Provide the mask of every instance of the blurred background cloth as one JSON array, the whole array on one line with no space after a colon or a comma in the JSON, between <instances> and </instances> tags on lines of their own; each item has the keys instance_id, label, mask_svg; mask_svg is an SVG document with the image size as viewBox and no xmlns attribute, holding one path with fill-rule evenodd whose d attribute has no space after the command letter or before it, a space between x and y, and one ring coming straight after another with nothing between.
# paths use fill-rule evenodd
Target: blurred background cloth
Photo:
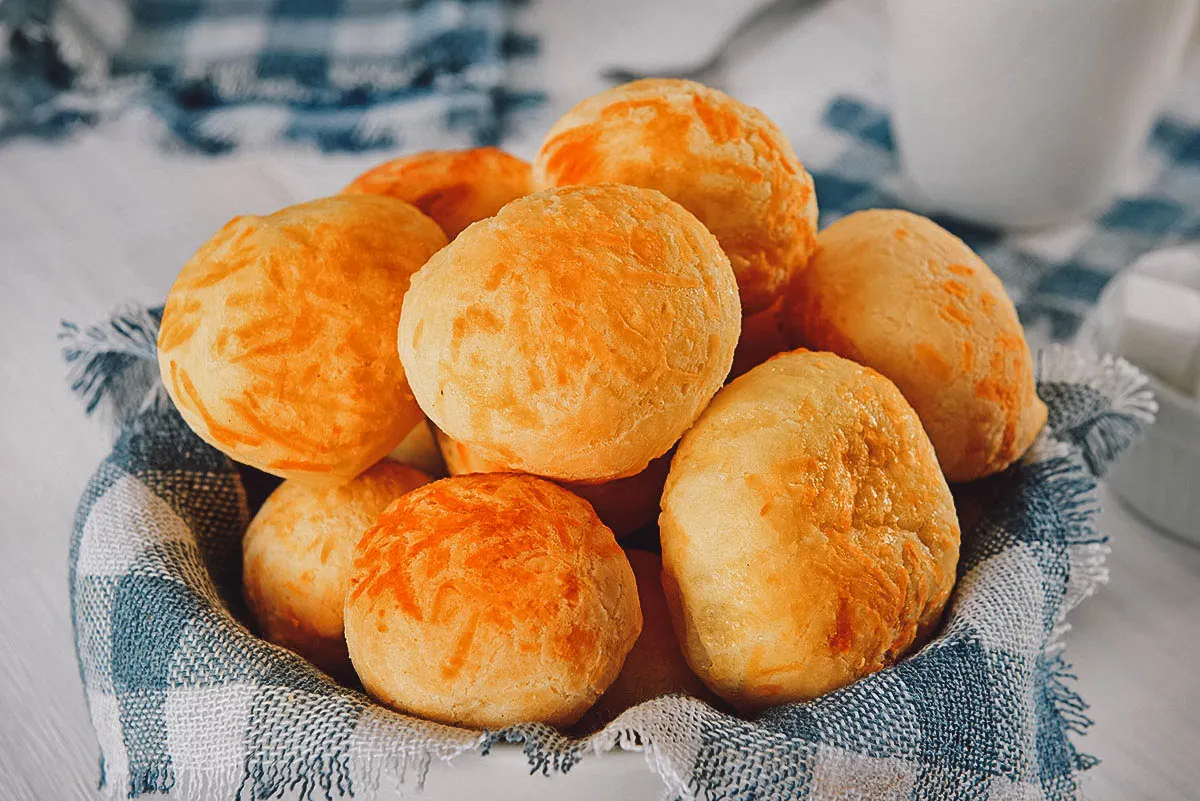
<instances>
[{"instance_id":1,"label":"blurred background cloth","mask_svg":"<svg viewBox=\"0 0 1200 801\"><path fill-rule=\"evenodd\" d=\"M414 150L498 143L530 158L553 119L584 97L604 87L604 66L626 66L651 72L703 60L762 0L692 0L685 15L675 2L623 5L536 0L0 0L9 58L0 66L0 141L22 134L46 137L123 115L144 119L161 140L212 154L243 147L305 146L323 151ZM887 113L886 26L880 1L826 0L810 10L803 1L740 41L707 80L767 112L790 137L799 156L816 178L822 225L859 208L900 207L932 214L905 184L897 162ZM1144 153L1115 202L1086 221L1034 233L1011 233L933 215L976 249L1005 282L1035 340L1068 339L1111 276L1150 249L1200 238L1200 53L1195 52Z\"/></svg>"},{"instance_id":2,"label":"blurred background cloth","mask_svg":"<svg viewBox=\"0 0 1200 801\"><path fill-rule=\"evenodd\" d=\"M83 0L3 0L0 15L7 48L0 66L0 140L20 134L52 137L80 124L96 123L134 107L150 108L161 123L165 139L207 152L222 152L244 144L307 143L326 150L471 146L499 142L518 112L538 104L542 94L526 82L526 64L537 52L538 39L520 30L520 0Z\"/></svg>"}]
</instances>

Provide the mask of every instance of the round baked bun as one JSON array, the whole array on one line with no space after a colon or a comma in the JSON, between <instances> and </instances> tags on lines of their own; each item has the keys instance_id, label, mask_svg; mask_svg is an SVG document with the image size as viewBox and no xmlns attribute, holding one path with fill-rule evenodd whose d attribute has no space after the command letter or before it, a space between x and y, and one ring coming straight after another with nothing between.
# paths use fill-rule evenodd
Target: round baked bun
<instances>
[{"instance_id":1,"label":"round baked bun","mask_svg":"<svg viewBox=\"0 0 1200 801\"><path fill-rule=\"evenodd\" d=\"M783 297L769 308L748 317L744 318L740 337L735 352L728 380L732 380L744 374L765 361L772 356L789 349L781 330L780 317Z\"/></svg>"},{"instance_id":2,"label":"round baked bun","mask_svg":"<svg viewBox=\"0 0 1200 801\"><path fill-rule=\"evenodd\" d=\"M928 219L905 211L871 210L848 215L820 233L818 253L804 272L796 277L784 304L784 327L791 344L831 351L871 367L893 380L917 412L936 449L943 471L950 482L967 481L1003 470L1019 458L1032 443L1047 419L1047 408L1037 396L1033 364L1018 316L999 279L965 243Z\"/></svg>"},{"instance_id":3,"label":"round baked bun","mask_svg":"<svg viewBox=\"0 0 1200 801\"><path fill-rule=\"evenodd\" d=\"M530 720L563 727L576 722L613 681L642 627L634 574L622 551L587 503L550 482L532 476L496 473L453 477L429 484L405 496L388 508L358 544L345 611L346 636L353 665L368 692L392 708L436 721L476 728L497 728Z\"/></svg>"},{"instance_id":4,"label":"round baked bun","mask_svg":"<svg viewBox=\"0 0 1200 801\"><path fill-rule=\"evenodd\" d=\"M354 546L385 508L405 493L427 483L429 479L417 470L384 460L343 486L317 487L287 480L274 490L251 521L243 540L243 587L248 606L264 639L293 650L337 678L347 679L353 676L343 634L343 610L348 587Z\"/></svg>"},{"instance_id":5,"label":"round baked bun","mask_svg":"<svg viewBox=\"0 0 1200 801\"><path fill-rule=\"evenodd\" d=\"M657 191L611 185L550 190L513 201L495 216L474 225L429 260L405 297L399 330L399 352L414 393L423 410L437 427L487 460L508 469L569 481L596 482L634 475L667 451L694 421L728 373L741 322L736 287L728 261L712 234L692 215Z\"/></svg>"},{"instance_id":6,"label":"round baked bun","mask_svg":"<svg viewBox=\"0 0 1200 801\"><path fill-rule=\"evenodd\" d=\"M436 224L412 206L390 198L363 195L327 198L293 206L264 217L236 217L203 246L183 268L167 298L158 339L158 358L165 387L181 415L197 435L235 460L282 477L321 483L340 483L355 477L398 445L423 417L406 381L394 344L401 302L411 277L447 240Z\"/></svg>"},{"instance_id":7,"label":"round baked bun","mask_svg":"<svg viewBox=\"0 0 1200 801\"><path fill-rule=\"evenodd\" d=\"M766 309L783 291L791 275L803 268L812 253L817 223L817 203L811 178L797 159L787 138L761 111L695 82L673 79L648 79L622 85L587 98L565 114L549 131L534 161L534 182L542 188L575 184L619 183L658 189L696 215L716 236L733 264L745 315Z\"/></svg>"},{"instance_id":8,"label":"round baked bun","mask_svg":"<svg viewBox=\"0 0 1200 801\"><path fill-rule=\"evenodd\" d=\"M654 523L658 515L660 499L670 463L670 453L651 461L647 468L633 476L594 484L558 482L562 486L590 503L600 519L619 539ZM450 438L440 431L436 431L437 442L449 475L460 475L473 473L508 472L504 467L481 458L469 447Z\"/></svg>"},{"instance_id":9,"label":"round baked bun","mask_svg":"<svg viewBox=\"0 0 1200 801\"><path fill-rule=\"evenodd\" d=\"M642 630L615 681L587 714L584 721L598 728L631 707L660 696L672 693L680 693L703 699L711 698L708 690L687 665L676 637L661 583L662 561L658 555L646 551L629 549L626 554L636 579L643 620Z\"/></svg>"},{"instance_id":10,"label":"round baked bun","mask_svg":"<svg viewBox=\"0 0 1200 801\"><path fill-rule=\"evenodd\" d=\"M358 177L343 190L343 194L365 194L384 195L411 203L438 223L451 240L470 224L494 215L505 204L532 191L530 164L491 146L476 149L422 152L398 158L376 166Z\"/></svg>"},{"instance_id":11,"label":"round baked bun","mask_svg":"<svg viewBox=\"0 0 1200 801\"><path fill-rule=\"evenodd\" d=\"M744 710L815 698L895 662L924 641L936 625L954 584L960 537L952 497L919 419L894 385L874 371L831 354L797 351L778 355L725 387L679 445L665 488L660 519L665 592L687 662L714 692Z\"/></svg>"}]
</instances>

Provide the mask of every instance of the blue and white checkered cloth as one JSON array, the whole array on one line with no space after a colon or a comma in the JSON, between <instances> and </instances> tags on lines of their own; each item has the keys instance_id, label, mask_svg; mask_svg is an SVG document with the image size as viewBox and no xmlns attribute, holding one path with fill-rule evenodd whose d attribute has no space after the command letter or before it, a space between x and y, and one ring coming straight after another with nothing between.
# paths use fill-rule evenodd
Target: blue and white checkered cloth
<instances>
[{"instance_id":1,"label":"blue and white checkered cloth","mask_svg":"<svg viewBox=\"0 0 1200 801\"><path fill-rule=\"evenodd\" d=\"M1068 350L1045 351L1038 358L1039 392L1050 409L1048 428L1022 462L1000 475L955 489L964 534L958 583L940 634L917 655L810 703L781 706L745 720L683 696L664 696L629 710L598 734L576 739L538 724L482 733L424 722L380 708L360 693L338 686L295 654L257 639L241 622L240 541L263 486L193 434L162 396L154 355L159 316L151 310L132 310L94 328L65 327L63 337L79 393L118 422L119 439L88 485L78 509L70 557L70 594L80 671L101 750L101 783L114 795L131 798L157 792L207 801L288 797L377 797L403 781L420 782L430 761L489 749L502 741L522 743L533 774L563 770L612 748L640 749L673 798L773 800L810 798L1063 801L1081 797L1077 773L1094 763L1070 739L1089 724L1059 652L1067 613L1104 579L1105 538L1094 529L1095 479L1152 418L1155 406L1136 371L1120 360L1090 363Z\"/></svg>"},{"instance_id":2,"label":"blue and white checkered cloth","mask_svg":"<svg viewBox=\"0 0 1200 801\"><path fill-rule=\"evenodd\" d=\"M118 115L135 106L150 108L165 127L168 140L208 152L222 152L243 144L296 143L332 150L448 148L496 143L523 109L538 105L543 96L527 82L538 39L521 29L520 0L94 0L6 0L0 4L0 108L0 140L22 134L49 135Z\"/></svg>"},{"instance_id":3,"label":"blue and white checkered cloth","mask_svg":"<svg viewBox=\"0 0 1200 801\"><path fill-rule=\"evenodd\" d=\"M1038 327L1053 340L1071 338L1109 279L1149 250L1200 240L1200 126L1184 116L1168 113L1155 124L1134 181L1107 209L1092 220L1032 234L1012 234L936 214L935 220L965 240L1003 280L1026 326ZM822 227L851 212L867 208L908 208L920 212L928 211L907 202L886 109L860 98L845 95L834 99L825 110L821 127L837 144L825 147L829 157L806 158L804 140L795 144L815 180Z\"/></svg>"}]
</instances>

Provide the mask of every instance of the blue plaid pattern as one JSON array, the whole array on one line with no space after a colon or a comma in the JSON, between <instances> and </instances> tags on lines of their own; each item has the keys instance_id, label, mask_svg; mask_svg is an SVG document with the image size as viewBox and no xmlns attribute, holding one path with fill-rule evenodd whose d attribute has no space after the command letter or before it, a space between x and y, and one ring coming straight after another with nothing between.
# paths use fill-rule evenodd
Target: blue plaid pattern
<instances>
[{"instance_id":1,"label":"blue plaid pattern","mask_svg":"<svg viewBox=\"0 0 1200 801\"><path fill-rule=\"evenodd\" d=\"M1097 219L1075 226L1070 230L1018 235L939 215L933 217L975 249L1005 283L1026 325L1044 325L1053 339L1073 337L1087 310L1095 304L1104 285L1114 274L1148 251L1200 238L1200 127L1180 118L1165 116L1152 128L1147 159L1155 176L1135 194L1118 197ZM861 208L910 208L898 191L898 164L888 116L884 109L856 97L836 97L825 110L821 124L843 142L835 157L822 163L805 162L814 176L822 226ZM802 142L797 146L804 157Z\"/></svg>"},{"instance_id":2,"label":"blue plaid pattern","mask_svg":"<svg viewBox=\"0 0 1200 801\"><path fill-rule=\"evenodd\" d=\"M1103 578L1104 538L1093 527L1095 479L1153 418L1154 405L1139 373L1122 361L1089 362L1067 349L1044 352L1038 358L1039 391L1050 407L1048 430L1021 463L1002 474L954 489L964 531L958 583L940 635L912 658L812 702L777 707L752 720L735 717L689 697L665 696L629 710L599 733L577 739L536 723L481 733L428 723L382 709L354 690L341 687L294 654L255 638L241 621L239 543L252 511L263 496L263 475L236 465L193 435L164 397L153 366L158 314L135 309L91 329L68 326L63 335L77 391L118 423L120 437L81 498L71 548L70 592L80 672L101 748L101 784L124 798L163 792L206 799L267 798L283 793L363 798L421 778L428 762L509 742L522 744L533 774L569 770L582 759L615 747L642 748L672 796L711 799L1051 799L1079 799L1078 772L1094 764L1070 740L1089 724L1059 652L1065 616Z\"/></svg>"},{"instance_id":3,"label":"blue plaid pattern","mask_svg":"<svg viewBox=\"0 0 1200 801\"><path fill-rule=\"evenodd\" d=\"M0 139L21 134L54 135L81 123L93 123L136 102L147 106L163 121L172 141L213 154L244 144L293 143L333 150L384 148L456 147L497 143L522 111L540 103L544 95L523 81L539 41L520 27L521 0L143 0L21 0L5 6L0 19L11 26L6 58L0 58Z\"/></svg>"}]
</instances>

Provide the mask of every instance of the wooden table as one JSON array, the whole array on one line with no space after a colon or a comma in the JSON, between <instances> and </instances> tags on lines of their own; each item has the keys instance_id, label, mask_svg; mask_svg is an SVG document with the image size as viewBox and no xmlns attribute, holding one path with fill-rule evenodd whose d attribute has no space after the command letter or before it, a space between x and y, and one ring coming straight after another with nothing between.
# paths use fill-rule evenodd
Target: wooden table
<instances>
[{"instance_id":1,"label":"wooden table","mask_svg":"<svg viewBox=\"0 0 1200 801\"><path fill-rule=\"evenodd\" d=\"M127 123L56 144L23 142L0 148L0 547L0 800L95 798L97 750L84 707L72 646L66 583L68 539L78 493L108 446L101 425L86 418L66 387L55 335L59 319L97 320L122 301L160 302L179 267L206 238L235 213L267 213L290 203L330 193L379 156L322 156L301 153L239 154L218 160L162 154ZM1159 535L1135 519L1105 492L1101 528L1112 537L1111 582L1077 611L1066 649L1097 725L1080 745L1104 760L1088 777L1089 796L1098 799L1183 799L1200 795L1200 680L1200 551ZM543 75L552 96L551 117L601 85L597 77L601 65L685 62L708 46L746 3L694 2L686 15L672 4L547 2L535 11L544 36ZM805 154L805 133L832 92L880 80L883 25L878 6L865 0L837 0L801 26L766 43L728 74L727 88L777 119ZM645 774L640 758L631 757L605 783L603 771L585 771L588 786L611 796L657 798L656 779ZM853 53L855 67L832 73L821 68L821 53ZM577 781L546 785L563 797L581 797L584 775ZM509 148L529 156L541 133L536 126Z\"/></svg>"}]
</instances>

